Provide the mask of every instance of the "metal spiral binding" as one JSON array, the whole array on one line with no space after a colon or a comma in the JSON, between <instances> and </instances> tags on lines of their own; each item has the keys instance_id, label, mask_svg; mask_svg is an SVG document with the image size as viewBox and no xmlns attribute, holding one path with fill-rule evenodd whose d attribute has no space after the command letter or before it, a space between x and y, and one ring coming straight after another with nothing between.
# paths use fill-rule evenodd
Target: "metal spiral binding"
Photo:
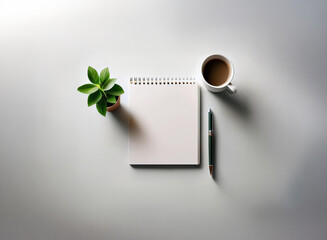
<instances>
[{"instance_id":1,"label":"metal spiral binding","mask_svg":"<svg viewBox=\"0 0 327 240\"><path fill-rule=\"evenodd\" d=\"M166 77L168 78L162 77L164 78L158 77L146 77L148 78L142 77L144 78L136 77L131 77L130 80L130 84L137 85L180 85L195 84L195 78L190 77L192 78L185 77L181 78L182 77L176 78L178 77L170 77L172 78Z\"/></svg>"}]
</instances>

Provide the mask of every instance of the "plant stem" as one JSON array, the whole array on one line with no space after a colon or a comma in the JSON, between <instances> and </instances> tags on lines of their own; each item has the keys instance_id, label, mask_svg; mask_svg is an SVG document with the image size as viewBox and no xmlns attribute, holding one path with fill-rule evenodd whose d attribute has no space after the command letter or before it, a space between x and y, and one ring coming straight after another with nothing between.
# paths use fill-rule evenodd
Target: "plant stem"
<instances>
[{"instance_id":1,"label":"plant stem","mask_svg":"<svg viewBox=\"0 0 327 240\"><path fill-rule=\"evenodd\" d=\"M100 92L101 90L104 95L107 100L107 96L103 89L101 88L99 84L94 84L99 88Z\"/></svg>"},{"instance_id":2,"label":"plant stem","mask_svg":"<svg viewBox=\"0 0 327 240\"><path fill-rule=\"evenodd\" d=\"M105 92L101 89L100 89L103 93L106 99L107 99L107 96Z\"/></svg>"}]
</instances>

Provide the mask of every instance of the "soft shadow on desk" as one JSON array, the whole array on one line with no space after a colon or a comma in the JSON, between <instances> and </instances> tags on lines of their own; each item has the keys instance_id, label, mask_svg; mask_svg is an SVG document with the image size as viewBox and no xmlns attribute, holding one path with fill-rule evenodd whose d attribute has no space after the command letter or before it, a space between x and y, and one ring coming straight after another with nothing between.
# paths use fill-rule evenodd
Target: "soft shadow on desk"
<instances>
[{"instance_id":1,"label":"soft shadow on desk","mask_svg":"<svg viewBox=\"0 0 327 240\"><path fill-rule=\"evenodd\" d=\"M138 134L140 131L140 126L132 115L128 110L126 107L122 106L120 108L115 111L111 113L113 117L112 119L116 120L118 123L118 124L122 129L124 131L128 134L129 131L131 135L132 134Z\"/></svg>"},{"instance_id":2,"label":"soft shadow on desk","mask_svg":"<svg viewBox=\"0 0 327 240\"><path fill-rule=\"evenodd\" d=\"M245 120L249 120L251 117L251 112L247 96L242 93L236 92L238 93L232 94L227 93L227 91L225 91L221 93L212 93L214 96L224 104L233 110L234 112Z\"/></svg>"},{"instance_id":3,"label":"soft shadow on desk","mask_svg":"<svg viewBox=\"0 0 327 240\"><path fill-rule=\"evenodd\" d=\"M236 115L241 119L247 122L251 121L252 114L247 96L242 93L238 92L234 94L230 94L225 91L221 93L211 93L216 97L217 101L219 101L224 105L230 109ZM221 182L220 174L219 153L219 145L220 147L218 131L219 133L219 120L217 116L213 115L213 120L215 125L214 130L213 140L214 144L213 155L213 165L214 167L213 176L214 181L220 184Z\"/></svg>"},{"instance_id":4,"label":"soft shadow on desk","mask_svg":"<svg viewBox=\"0 0 327 240\"><path fill-rule=\"evenodd\" d=\"M201 161L199 165L129 165L132 167L136 169L169 169L197 169L201 168Z\"/></svg>"}]
</instances>

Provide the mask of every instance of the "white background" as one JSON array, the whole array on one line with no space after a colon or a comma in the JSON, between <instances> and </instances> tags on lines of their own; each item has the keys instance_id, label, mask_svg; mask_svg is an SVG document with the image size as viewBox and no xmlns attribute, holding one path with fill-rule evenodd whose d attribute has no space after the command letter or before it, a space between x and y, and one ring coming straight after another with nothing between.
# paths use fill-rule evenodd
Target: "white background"
<instances>
[{"instance_id":1,"label":"white background","mask_svg":"<svg viewBox=\"0 0 327 240\"><path fill-rule=\"evenodd\" d=\"M327 50L327 1L208 1L165 0L159 1L65 1L12 1L0 1L0 101L1 107L0 146L0 240L169 239L264 239L325 240L327 236L327 149L326 98ZM201 87L202 151L202 165L198 168L133 168L128 164L127 147L128 138L127 119L128 80L130 76L194 76ZM86 70L89 65L99 70L109 65L111 73L125 89L120 110L104 118L86 104L87 96L76 91L77 87L87 82ZM216 53L224 54L235 64L235 82L240 90L235 96L208 93L201 83L201 63L209 55ZM208 106L214 110L216 137L215 142L216 152L215 180L208 176L206 114Z\"/></svg>"}]
</instances>

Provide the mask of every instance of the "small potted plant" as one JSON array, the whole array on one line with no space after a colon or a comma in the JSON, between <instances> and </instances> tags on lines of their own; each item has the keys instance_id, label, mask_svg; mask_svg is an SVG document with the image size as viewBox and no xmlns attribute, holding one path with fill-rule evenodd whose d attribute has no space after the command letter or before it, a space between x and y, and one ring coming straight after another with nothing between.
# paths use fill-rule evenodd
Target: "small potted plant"
<instances>
[{"instance_id":1,"label":"small potted plant","mask_svg":"<svg viewBox=\"0 0 327 240\"><path fill-rule=\"evenodd\" d=\"M99 75L97 71L93 68L89 66L87 71L88 77L91 83L80 86L77 90L82 93L89 94L87 103L89 107L95 104L98 111L101 115L106 116L106 111L111 112L119 108L120 104L120 97L124 92L123 88L119 84L115 84L116 80L115 78L110 78L110 73L108 68L103 69Z\"/></svg>"}]
</instances>

